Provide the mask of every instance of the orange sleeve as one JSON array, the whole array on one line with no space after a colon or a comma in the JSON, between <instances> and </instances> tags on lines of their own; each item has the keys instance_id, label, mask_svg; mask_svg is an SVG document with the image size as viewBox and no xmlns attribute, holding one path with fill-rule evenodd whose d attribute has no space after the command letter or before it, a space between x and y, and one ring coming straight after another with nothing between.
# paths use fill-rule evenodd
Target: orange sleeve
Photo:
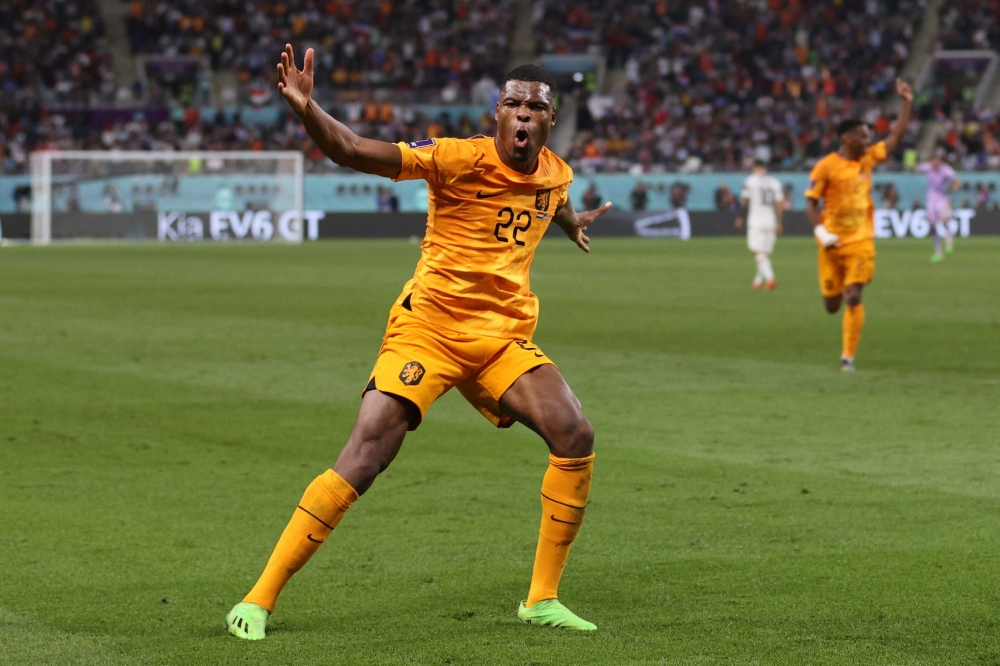
<instances>
[{"instance_id":1,"label":"orange sleeve","mask_svg":"<svg viewBox=\"0 0 1000 666\"><path fill-rule=\"evenodd\" d=\"M397 144L402 152L402 169L394 181L415 180L426 180L430 182L447 182L452 180L458 175L468 170L468 159L457 140L449 138L428 139L406 143L401 141Z\"/></svg>"},{"instance_id":2,"label":"orange sleeve","mask_svg":"<svg viewBox=\"0 0 1000 666\"><path fill-rule=\"evenodd\" d=\"M555 197L556 204L555 209L557 210L567 204L569 200L569 188L571 183L567 183L556 190Z\"/></svg>"},{"instance_id":3,"label":"orange sleeve","mask_svg":"<svg viewBox=\"0 0 1000 666\"><path fill-rule=\"evenodd\" d=\"M886 160L888 155L884 141L880 141L869 148L866 155L873 163L878 163Z\"/></svg>"},{"instance_id":4,"label":"orange sleeve","mask_svg":"<svg viewBox=\"0 0 1000 666\"><path fill-rule=\"evenodd\" d=\"M818 200L824 197L828 181L826 165L826 160L821 160L813 169L811 173L808 187L804 194L808 198Z\"/></svg>"}]
</instances>

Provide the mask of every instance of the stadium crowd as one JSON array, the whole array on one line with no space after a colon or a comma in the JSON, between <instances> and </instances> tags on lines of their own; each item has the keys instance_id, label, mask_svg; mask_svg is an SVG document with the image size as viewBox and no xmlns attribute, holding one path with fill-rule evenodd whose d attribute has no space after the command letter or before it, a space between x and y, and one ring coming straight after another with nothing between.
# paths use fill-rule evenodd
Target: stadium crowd
<instances>
[{"instance_id":1,"label":"stadium crowd","mask_svg":"<svg viewBox=\"0 0 1000 666\"><path fill-rule=\"evenodd\" d=\"M575 53L606 45L610 66L621 66L626 74L613 99L597 107L590 104L571 156L580 167L598 170L620 170L623 165L641 165L641 169L746 169L754 159L763 159L780 169L805 168L836 144L832 129L843 117L860 115L884 132L889 124L881 105L894 96L894 80L906 62L914 18L922 13L921 0L847 1L841 3L759 2L668 3L663 0L644 0L623 5L592 1L545 0L545 9L536 34L542 52Z\"/></svg>"},{"instance_id":2,"label":"stadium crowd","mask_svg":"<svg viewBox=\"0 0 1000 666\"><path fill-rule=\"evenodd\" d=\"M890 127L895 78L903 66L923 0L848 0L838 3L717 0L701 3L642 0L625 4L591 0L536 0L534 7L536 50L540 55L602 52L607 57L612 92L606 96L584 86L576 88L578 130L568 157L581 172L630 170L637 173L745 169L755 159L764 159L776 170L802 170L836 146L833 128L841 117L862 116L881 134ZM407 102L467 100L485 107L508 60L512 0L423 0L364 2L297 0L134 0L127 4L127 22L133 53L202 59L216 69L232 69L244 86L244 105L282 105L274 90L273 60L285 41L317 48L317 93L359 133L392 141L491 132L490 117L425 117ZM114 78L99 16L93 3L13 0L0 7L0 173L25 173L29 151L38 148L303 149L313 172L331 167L284 108L266 123L236 112L202 117L196 105L172 104L170 113L151 122L140 114L130 120L100 124L61 111L71 105L95 106L114 98ZM948 99L941 106L929 102L922 117L936 117L946 125L942 141L958 167L1000 168L1000 120ZM942 43L949 47L990 46L1000 32L994 1L970 0L968 13L946 6L942 14ZM915 118L904 147L913 147L920 125Z\"/></svg>"},{"instance_id":3,"label":"stadium crowd","mask_svg":"<svg viewBox=\"0 0 1000 666\"><path fill-rule=\"evenodd\" d=\"M161 56L189 56L209 59L212 69L234 69L243 83L272 77L276 57L288 42L315 47L318 71L317 88L354 89L441 90L452 86L468 91L485 74L502 76L506 62L511 0L428 0L352 2L328 0L130 0L128 26L133 52Z\"/></svg>"}]
</instances>

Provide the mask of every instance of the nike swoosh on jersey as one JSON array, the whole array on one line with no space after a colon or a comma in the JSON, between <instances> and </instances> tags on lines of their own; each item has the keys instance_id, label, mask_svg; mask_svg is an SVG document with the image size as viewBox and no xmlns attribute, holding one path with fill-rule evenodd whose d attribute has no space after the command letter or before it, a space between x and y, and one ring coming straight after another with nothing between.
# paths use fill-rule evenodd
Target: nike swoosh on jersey
<instances>
[{"instance_id":1,"label":"nike swoosh on jersey","mask_svg":"<svg viewBox=\"0 0 1000 666\"><path fill-rule=\"evenodd\" d=\"M311 533L307 535L307 539L312 542L317 543L323 543L323 541L321 540L314 539Z\"/></svg>"},{"instance_id":2,"label":"nike swoosh on jersey","mask_svg":"<svg viewBox=\"0 0 1000 666\"><path fill-rule=\"evenodd\" d=\"M484 194L482 190L477 192L477 199L481 199L490 198L503 194L503 191L495 193L489 194Z\"/></svg>"}]
</instances>

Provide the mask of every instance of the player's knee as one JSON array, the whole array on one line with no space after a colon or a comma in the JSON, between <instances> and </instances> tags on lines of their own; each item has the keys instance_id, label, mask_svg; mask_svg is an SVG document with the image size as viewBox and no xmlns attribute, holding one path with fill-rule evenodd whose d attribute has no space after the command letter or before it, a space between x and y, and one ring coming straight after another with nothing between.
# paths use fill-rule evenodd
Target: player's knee
<instances>
[{"instance_id":1,"label":"player's knee","mask_svg":"<svg viewBox=\"0 0 1000 666\"><path fill-rule=\"evenodd\" d=\"M837 313L840 308L840 299L824 299L824 305L828 313L833 314Z\"/></svg>"},{"instance_id":2,"label":"player's knee","mask_svg":"<svg viewBox=\"0 0 1000 666\"><path fill-rule=\"evenodd\" d=\"M595 436L593 426L586 418L581 415L566 424L560 429L562 431L558 441L554 441L552 446L553 454L559 457L574 458L580 458L588 456L593 452L593 448Z\"/></svg>"},{"instance_id":3,"label":"player's knee","mask_svg":"<svg viewBox=\"0 0 1000 666\"><path fill-rule=\"evenodd\" d=\"M856 292L847 294L845 300L848 305L852 307L856 306L861 304L862 300L861 294L860 292Z\"/></svg>"}]
</instances>

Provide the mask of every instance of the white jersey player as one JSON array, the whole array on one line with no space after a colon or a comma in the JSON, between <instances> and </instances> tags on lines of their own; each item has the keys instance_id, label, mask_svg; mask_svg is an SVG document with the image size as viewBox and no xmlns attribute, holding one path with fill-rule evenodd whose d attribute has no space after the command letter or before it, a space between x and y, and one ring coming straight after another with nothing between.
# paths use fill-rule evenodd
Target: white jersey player
<instances>
[{"instance_id":1,"label":"white jersey player","mask_svg":"<svg viewBox=\"0 0 1000 666\"><path fill-rule=\"evenodd\" d=\"M768 291L774 289L777 285L770 259L774 249L776 236L782 232L782 222L784 194L781 183L775 178L768 175L766 165L758 160L754 164L752 173L745 182L740 196L742 216L736 220L736 228L742 228L745 216L749 249L754 253L757 266L757 270L752 287L759 290L764 285Z\"/></svg>"}]
</instances>

